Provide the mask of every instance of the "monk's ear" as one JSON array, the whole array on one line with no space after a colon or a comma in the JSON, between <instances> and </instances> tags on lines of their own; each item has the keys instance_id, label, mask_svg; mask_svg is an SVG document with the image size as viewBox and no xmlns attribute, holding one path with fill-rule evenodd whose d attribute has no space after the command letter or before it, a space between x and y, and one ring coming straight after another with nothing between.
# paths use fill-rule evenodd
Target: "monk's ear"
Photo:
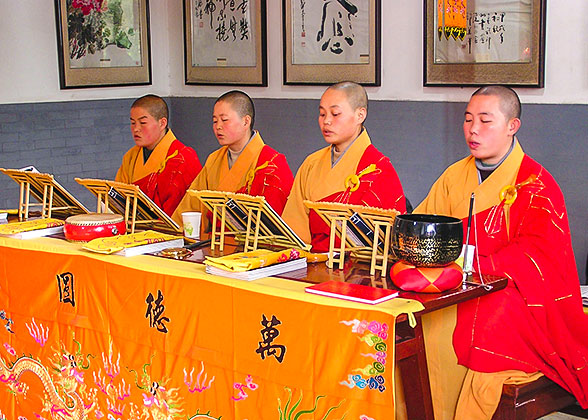
<instances>
[{"instance_id":1,"label":"monk's ear","mask_svg":"<svg viewBox=\"0 0 588 420\"><path fill-rule=\"evenodd\" d=\"M250 115L246 115L243 117L243 121L244 125L249 126L250 128L251 124L251 117Z\"/></svg>"},{"instance_id":2,"label":"monk's ear","mask_svg":"<svg viewBox=\"0 0 588 420\"><path fill-rule=\"evenodd\" d=\"M367 116L367 109L364 107L360 107L356 110L356 114L357 118L358 119L360 124L363 124Z\"/></svg>"},{"instance_id":3,"label":"monk's ear","mask_svg":"<svg viewBox=\"0 0 588 420\"><path fill-rule=\"evenodd\" d=\"M160 129L164 129L167 128L168 123L168 119L164 117L162 117L158 122Z\"/></svg>"},{"instance_id":4,"label":"monk's ear","mask_svg":"<svg viewBox=\"0 0 588 420\"><path fill-rule=\"evenodd\" d=\"M518 131L521 125L521 122L519 118L511 118L508 123L508 127L509 135L515 135Z\"/></svg>"}]
</instances>

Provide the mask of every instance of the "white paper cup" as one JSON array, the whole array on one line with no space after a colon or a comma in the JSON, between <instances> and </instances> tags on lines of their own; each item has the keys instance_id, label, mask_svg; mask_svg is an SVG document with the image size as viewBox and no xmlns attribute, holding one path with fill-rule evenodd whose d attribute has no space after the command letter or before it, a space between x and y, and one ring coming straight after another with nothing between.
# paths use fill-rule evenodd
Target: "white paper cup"
<instances>
[{"instance_id":1,"label":"white paper cup","mask_svg":"<svg viewBox=\"0 0 588 420\"><path fill-rule=\"evenodd\" d=\"M182 218L184 231L184 235L189 238L198 239L200 238L201 212L182 212Z\"/></svg>"}]
</instances>

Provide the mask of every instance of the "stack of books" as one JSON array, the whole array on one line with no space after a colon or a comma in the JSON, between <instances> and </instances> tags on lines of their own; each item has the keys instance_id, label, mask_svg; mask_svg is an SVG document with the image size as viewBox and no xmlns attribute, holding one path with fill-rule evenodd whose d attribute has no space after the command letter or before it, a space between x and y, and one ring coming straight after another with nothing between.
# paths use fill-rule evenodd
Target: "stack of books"
<instances>
[{"instance_id":1,"label":"stack of books","mask_svg":"<svg viewBox=\"0 0 588 420\"><path fill-rule=\"evenodd\" d=\"M8 223L0 225L0 236L22 239L26 239L37 238L62 233L65 222L62 220L50 218L46 218L44 219L34 219L21 222Z\"/></svg>"},{"instance_id":2,"label":"stack of books","mask_svg":"<svg viewBox=\"0 0 588 420\"><path fill-rule=\"evenodd\" d=\"M206 264L206 272L209 274L243 280L250 281L262 278L274 276L288 272L307 268L307 262L306 258L300 258L262 267L253 269L246 271L239 271L225 270L216 266Z\"/></svg>"}]
</instances>

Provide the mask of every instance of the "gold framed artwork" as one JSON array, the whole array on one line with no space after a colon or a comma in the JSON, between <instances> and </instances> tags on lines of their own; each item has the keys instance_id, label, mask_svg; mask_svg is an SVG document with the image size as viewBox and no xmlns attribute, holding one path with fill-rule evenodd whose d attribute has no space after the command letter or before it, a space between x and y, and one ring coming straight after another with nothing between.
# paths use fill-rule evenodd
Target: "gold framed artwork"
<instances>
[{"instance_id":1,"label":"gold framed artwork","mask_svg":"<svg viewBox=\"0 0 588 420\"><path fill-rule=\"evenodd\" d=\"M96 0L92 1L72 0L55 0L60 83L61 89L151 84L151 68L148 0Z\"/></svg>"},{"instance_id":2,"label":"gold framed artwork","mask_svg":"<svg viewBox=\"0 0 588 420\"><path fill-rule=\"evenodd\" d=\"M381 82L380 65L381 21L381 0L359 0L311 1L283 0L283 55L284 85L327 85L342 81L350 80L368 86L379 86Z\"/></svg>"},{"instance_id":3,"label":"gold framed artwork","mask_svg":"<svg viewBox=\"0 0 588 420\"><path fill-rule=\"evenodd\" d=\"M267 86L266 23L266 0L246 0L213 2L197 0L184 0L184 43L185 83L191 85L234 85Z\"/></svg>"},{"instance_id":4,"label":"gold framed artwork","mask_svg":"<svg viewBox=\"0 0 588 420\"><path fill-rule=\"evenodd\" d=\"M498 2L494 0L424 0L424 63L423 82L424 86L475 86L495 84L530 87L544 87L545 48L545 26L546 0L506 0Z\"/></svg>"}]
</instances>

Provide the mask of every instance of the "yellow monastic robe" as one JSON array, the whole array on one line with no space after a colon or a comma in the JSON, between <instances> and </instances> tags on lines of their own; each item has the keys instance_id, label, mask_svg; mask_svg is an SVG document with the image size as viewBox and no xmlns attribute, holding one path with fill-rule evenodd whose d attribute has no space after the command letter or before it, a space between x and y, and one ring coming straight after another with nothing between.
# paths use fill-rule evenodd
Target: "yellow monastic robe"
<instances>
[{"instance_id":1,"label":"yellow monastic robe","mask_svg":"<svg viewBox=\"0 0 588 420\"><path fill-rule=\"evenodd\" d=\"M482 210L498 203L499 191L504 185L513 183L516 178L517 170L524 155L518 141L509 156L484 183L480 184L474 158L470 156L450 166L435 182L425 200L415 208L414 213L437 214L451 216L462 219L468 216L471 192L475 192L476 210ZM427 359L435 417L436 419L449 420L454 418L458 398L468 370L458 364L452 341L453 332L456 322L456 306L452 306L423 317L423 327L426 344Z\"/></svg>"},{"instance_id":2,"label":"yellow monastic robe","mask_svg":"<svg viewBox=\"0 0 588 420\"><path fill-rule=\"evenodd\" d=\"M472 191L475 195L475 206L476 212L480 212L500 203L500 191L506 185L514 185L524 153L517 140L512 151L504 161L484 182L480 184L474 157L470 156L451 165L438 179L433 185L427 197L414 211L416 213L437 214L451 216L462 219L468 217L470 199Z\"/></svg>"},{"instance_id":3,"label":"yellow monastic robe","mask_svg":"<svg viewBox=\"0 0 588 420\"><path fill-rule=\"evenodd\" d=\"M290 190L293 181L293 177L284 155L277 152L264 143L258 131L246 146L230 169L228 162L228 147L224 146L210 154L201 172L187 189L196 190L209 190L231 192L239 192L264 196L270 205L280 214ZM206 214L206 209L196 197L186 194L171 217L182 226L182 212L191 211L200 211ZM208 219L203 217L204 231L208 229Z\"/></svg>"},{"instance_id":4,"label":"yellow monastic robe","mask_svg":"<svg viewBox=\"0 0 588 420\"><path fill-rule=\"evenodd\" d=\"M414 212L442 214L467 220L471 193L475 193L474 219L472 226L473 242L479 247L474 262L474 270L492 273L488 266L494 264L493 258L499 258L502 265L496 271L506 273L510 282L505 290L489 295L486 300L459 307L459 317L455 316L458 308L451 307L435 314L435 318L425 316L423 322L435 417L441 419L490 419L498 404L504 383L523 383L533 381L542 375L538 370L546 372L550 378L571 390L578 383L575 377L571 379L557 354L573 359L578 347L572 342L567 348L564 339L553 339L542 324L546 318L551 322L559 314L555 305L540 313L538 302L560 301L556 305L564 305L564 300L550 295L549 282L557 284L555 288L570 301L573 287L544 271L546 277L537 282L532 270L526 270L524 258L518 257L516 251L499 248L497 253L489 246L504 237L516 246L527 247L526 258L537 262L536 270L546 270L546 266L533 253L534 247L549 246L550 237L546 226L543 233L531 232L521 218L538 218L540 213L557 213L560 222L567 221L560 191L550 175L524 154L517 140L509 157L480 185L474 157L470 156L449 167L434 184L425 200L416 208ZM492 333L489 324L498 331L503 331L504 320L491 322L495 313L497 318L504 310L500 304L507 306L523 329L533 336L535 329L546 333L534 342L524 341L530 338L507 337ZM558 227L552 241L570 254L569 231ZM508 185L519 190L512 203L505 204L500 193ZM557 258L562 271L568 267L575 271L573 258ZM537 205L545 197L550 197L546 201L555 208L563 207L563 216L550 208L544 208ZM503 272L506 253L512 253L507 270ZM476 328L484 328L477 333L468 323L477 319ZM469 370L457 364L460 353L460 363L474 366ZM538 355L550 354L548 361ZM537 284L541 284L545 291L538 289ZM491 216L503 212L503 217Z\"/></svg>"},{"instance_id":5,"label":"yellow monastic robe","mask_svg":"<svg viewBox=\"0 0 588 420\"><path fill-rule=\"evenodd\" d=\"M322 220L313 219L309 210L304 204L304 200L317 201L327 201L378 207L389 209L394 208L403 213L405 212L405 199L399 179L389 159L379 152L372 144L365 128L344 153L333 168L331 162L331 145L323 148L307 157L297 172L292 189L284 210L283 218L304 242L312 244L315 251L321 252L320 246L324 247L324 236L322 231L328 229ZM350 189L349 177L354 175L359 181L359 186L356 190Z\"/></svg>"},{"instance_id":6,"label":"yellow monastic robe","mask_svg":"<svg viewBox=\"0 0 588 420\"><path fill-rule=\"evenodd\" d=\"M142 147L134 146L124 155L121 166L118 171L115 178L116 181L131 184L159 170L161 163L167 158L169 147L177 139L170 128L154 149L146 162L144 162Z\"/></svg>"}]
</instances>

